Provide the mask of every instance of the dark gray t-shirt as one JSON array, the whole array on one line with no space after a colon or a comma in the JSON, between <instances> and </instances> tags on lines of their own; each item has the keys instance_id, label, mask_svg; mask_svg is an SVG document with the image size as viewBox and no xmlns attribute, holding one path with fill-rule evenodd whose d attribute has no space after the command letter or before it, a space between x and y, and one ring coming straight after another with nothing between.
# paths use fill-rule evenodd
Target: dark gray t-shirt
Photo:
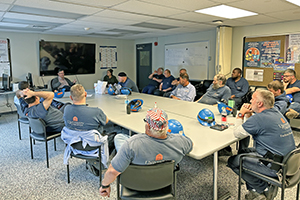
<instances>
[{"instance_id":1,"label":"dark gray t-shirt","mask_svg":"<svg viewBox=\"0 0 300 200\"><path fill-rule=\"evenodd\" d=\"M275 108L271 108L263 111L252 116L245 122L242 126L248 133L252 135L255 142L255 146L256 150L261 156L265 155L269 151L274 154L281 155L285 155L295 148L295 143L292 130L289 124L286 120L284 116Z\"/></svg>"},{"instance_id":2,"label":"dark gray t-shirt","mask_svg":"<svg viewBox=\"0 0 300 200\"><path fill-rule=\"evenodd\" d=\"M127 140L122 146L116 155L111 162L114 169L121 173L127 168L129 164L147 165L156 163L161 162L167 160L175 160L176 164L180 162L185 154L189 153L192 149L192 141L188 138L184 136L177 134L168 134L168 137L165 139L159 139L151 137L143 133L135 135Z\"/></svg>"},{"instance_id":3,"label":"dark gray t-shirt","mask_svg":"<svg viewBox=\"0 0 300 200\"><path fill-rule=\"evenodd\" d=\"M134 82L129 78L127 77L126 81L123 83L119 82L119 83L122 87L126 87L129 88L134 92L139 92L138 88Z\"/></svg>"},{"instance_id":4,"label":"dark gray t-shirt","mask_svg":"<svg viewBox=\"0 0 300 200\"><path fill-rule=\"evenodd\" d=\"M103 127L106 123L106 116L102 110L98 108L94 107L88 107L85 105L76 105L72 104L74 105L68 105L64 110L64 116L63 116L65 123L66 127L70 129L79 131L98 130L101 134L103 131Z\"/></svg>"},{"instance_id":5,"label":"dark gray t-shirt","mask_svg":"<svg viewBox=\"0 0 300 200\"><path fill-rule=\"evenodd\" d=\"M209 105L216 104L223 99L226 100L227 103L228 101L231 96L231 91L229 87L227 86L226 85L217 89L213 89L213 84L211 84L209 88L207 90L207 92L206 92L198 103L202 103L209 104Z\"/></svg>"},{"instance_id":6,"label":"dark gray t-shirt","mask_svg":"<svg viewBox=\"0 0 300 200\"><path fill-rule=\"evenodd\" d=\"M300 103L300 92L296 92L292 94L293 98L293 102L297 102ZM300 88L300 80L296 80L293 84L288 84L287 88L297 87Z\"/></svg>"}]
</instances>

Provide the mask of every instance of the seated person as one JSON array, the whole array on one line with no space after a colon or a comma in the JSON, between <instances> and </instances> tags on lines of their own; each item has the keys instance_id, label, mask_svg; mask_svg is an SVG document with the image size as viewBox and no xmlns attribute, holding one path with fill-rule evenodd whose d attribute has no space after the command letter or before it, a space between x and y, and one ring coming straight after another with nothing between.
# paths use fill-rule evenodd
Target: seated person
<instances>
[{"instance_id":1,"label":"seated person","mask_svg":"<svg viewBox=\"0 0 300 200\"><path fill-rule=\"evenodd\" d=\"M64 71L63 69L59 69L58 72L58 77L55 78L51 81L52 91L64 89L63 88L67 89L64 91L70 91L70 87L72 87L76 82L76 81L75 79L72 83L68 78L64 77Z\"/></svg>"},{"instance_id":2,"label":"seated person","mask_svg":"<svg viewBox=\"0 0 300 200\"><path fill-rule=\"evenodd\" d=\"M119 134L115 137L115 143L117 151L116 156L112 160L110 165L104 176L101 186L99 190L101 196L110 196L110 185L116 178L120 174L125 171L129 164L134 163L132 164L144 165L158 163L167 160L175 160L176 165L180 162L185 154L189 153L192 149L192 141L187 137L177 134L167 134L168 120L167 114L162 110L158 108L147 110L146 118L143 120L146 122L145 127L145 134L137 134L129 138L129 135Z\"/></svg>"},{"instance_id":3,"label":"seated person","mask_svg":"<svg viewBox=\"0 0 300 200\"><path fill-rule=\"evenodd\" d=\"M180 74L180 79L179 83L180 83L171 93L170 97L174 99L188 101L193 102L196 95L196 90L194 86L189 82L189 78L188 74L184 73L185 74Z\"/></svg>"},{"instance_id":4,"label":"seated person","mask_svg":"<svg viewBox=\"0 0 300 200\"><path fill-rule=\"evenodd\" d=\"M71 95L70 97L73 102L73 104L66 107L63 116L65 124L67 129L64 128L62 137L66 143L68 137L72 138L72 131L84 131L85 135L80 135L81 140L88 141L93 141L95 144L94 137L96 134L101 142L107 139L103 138L104 134L104 126L110 121L101 109L97 107L87 107L86 101L87 93L82 85L77 84L72 86L70 91ZM91 171L94 175L99 176L99 165L95 160L88 162L89 167ZM108 148L113 151L114 148L113 141L115 134L109 134L107 138L108 144ZM106 166L106 162L108 158L109 152L104 152L106 160L102 160L105 162L104 166ZM73 133L74 137L78 137L78 132ZM75 143L79 141L73 142Z\"/></svg>"},{"instance_id":5,"label":"seated person","mask_svg":"<svg viewBox=\"0 0 300 200\"><path fill-rule=\"evenodd\" d=\"M274 94L275 99L274 108L275 108L279 111L284 115L286 113L287 107L289 100L286 96L285 92L284 91L284 87L283 83L277 80L270 82L267 87L268 87L268 90Z\"/></svg>"},{"instance_id":6,"label":"seated person","mask_svg":"<svg viewBox=\"0 0 300 200\"><path fill-rule=\"evenodd\" d=\"M22 91L24 98L25 96L24 100L28 105L28 107L25 111L25 115L29 117L30 118L39 118L43 119L47 127L46 126L46 131L49 132L61 132L62 128L64 127L63 114L61 111L51 106L52 101L54 97L54 93L45 91L35 92L27 88ZM40 98L44 98L43 102L40 102Z\"/></svg>"},{"instance_id":7,"label":"seated person","mask_svg":"<svg viewBox=\"0 0 300 200\"><path fill-rule=\"evenodd\" d=\"M231 97L229 97L235 101L235 106L238 110L242 105L242 97L247 94L248 90L249 90L249 86L248 82L245 78L241 77L242 73L242 71L240 68L236 68L232 70L232 75L231 77L227 79L226 84L230 89L231 91Z\"/></svg>"},{"instance_id":8,"label":"seated person","mask_svg":"<svg viewBox=\"0 0 300 200\"><path fill-rule=\"evenodd\" d=\"M285 69L283 80L285 88L285 93L288 94L292 94L293 98L292 102L288 108L288 109L285 115L289 119L297 118L299 117L300 109L300 80L297 80L295 71L291 69L287 69L286 71Z\"/></svg>"},{"instance_id":9,"label":"seated person","mask_svg":"<svg viewBox=\"0 0 300 200\"><path fill-rule=\"evenodd\" d=\"M154 95L161 96L163 96L166 92L171 91L173 87L171 83L172 83L175 78L171 75L171 73L169 69L166 69L164 72L164 77L160 85L159 84L159 89L157 89L154 91Z\"/></svg>"},{"instance_id":10,"label":"seated person","mask_svg":"<svg viewBox=\"0 0 300 200\"><path fill-rule=\"evenodd\" d=\"M222 74L217 74L219 75L215 75L213 83L210 86L207 90L207 92L198 100L195 102L202 103L212 105L222 101L226 103L227 103L231 95L231 92L229 87L225 85L226 81L226 77Z\"/></svg>"},{"instance_id":11,"label":"seated person","mask_svg":"<svg viewBox=\"0 0 300 200\"><path fill-rule=\"evenodd\" d=\"M108 71L107 69L107 75L104 76L103 81L107 81L107 86L108 88L109 84L114 85L116 83L118 83L118 81L116 77L116 76L113 75L113 69L109 69Z\"/></svg>"},{"instance_id":12,"label":"seated person","mask_svg":"<svg viewBox=\"0 0 300 200\"><path fill-rule=\"evenodd\" d=\"M125 87L130 89L134 92L139 92L138 88L134 82L129 78L127 76L125 72L121 72L118 74L119 84L123 87Z\"/></svg>"},{"instance_id":13,"label":"seated person","mask_svg":"<svg viewBox=\"0 0 300 200\"><path fill-rule=\"evenodd\" d=\"M233 156L228 159L228 166L237 174L239 174L240 156L245 154L271 158L267 155L275 155L282 158L291 151L295 149L295 143L293 133L289 124L279 111L273 107L274 103L274 96L270 91L264 90L256 90L252 96L251 104L244 104L241 109L237 117L233 134L238 138L245 138L241 140L248 140L249 136L253 136L254 143L256 144L254 148L243 149L238 155ZM245 180L247 189L249 192L246 194L245 199L274 199L278 191L278 187L270 184L249 174L242 172L242 179ZM262 173L267 176L277 178L277 170L272 166L267 163L262 162L258 159L250 158L246 158L243 164L245 166L249 169ZM243 124L244 117L248 118ZM255 111L255 115L250 115Z\"/></svg>"},{"instance_id":14,"label":"seated person","mask_svg":"<svg viewBox=\"0 0 300 200\"><path fill-rule=\"evenodd\" d=\"M150 79L149 84L145 87L143 88L142 93L153 94L154 90L158 88L158 87L162 81L164 77L163 72L163 68L158 68L158 69L153 72L153 73L149 75L148 79Z\"/></svg>"}]
</instances>

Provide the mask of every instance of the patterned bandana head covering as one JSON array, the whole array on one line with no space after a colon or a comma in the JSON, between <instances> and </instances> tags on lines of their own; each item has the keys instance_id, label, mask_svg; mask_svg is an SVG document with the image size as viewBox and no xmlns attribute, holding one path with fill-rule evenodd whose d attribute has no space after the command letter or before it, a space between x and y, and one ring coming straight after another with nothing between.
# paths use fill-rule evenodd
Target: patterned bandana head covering
<instances>
[{"instance_id":1,"label":"patterned bandana head covering","mask_svg":"<svg viewBox=\"0 0 300 200\"><path fill-rule=\"evenodd\" d=\"M150 125L151 128L158 131L164 129L167 125L168 117L166 113L162 110L158 108L152 108L147 111L146 119L145 117L146 122Z\"/></svg>"}]
</instances>

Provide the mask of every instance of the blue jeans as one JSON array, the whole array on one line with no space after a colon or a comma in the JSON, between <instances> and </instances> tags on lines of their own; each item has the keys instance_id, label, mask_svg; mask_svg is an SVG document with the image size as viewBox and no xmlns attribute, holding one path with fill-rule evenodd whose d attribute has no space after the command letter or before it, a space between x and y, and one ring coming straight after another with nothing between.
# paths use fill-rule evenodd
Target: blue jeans
<instances>
[{"instance_id":1,"label":"blue jeans","mask_svg":"<svg viewBox=\"0 0 300 200\"><path fill-rule=\"evenodd\" d=\"M147 86L143 88L142 93L153 94L153 93L156 88L156 86L151 85L147 85Z\"/></svg>"},{"instance_id":2,"label":"blue jeans","mask_svg":"<svg viewBox=\"0 0 300 200\"><path fill-rule=\"evenodd\" d=\"M290 108L298 112L299 114L300 112L300 103L296 102L292 102L289 107L288 109L290 109Z\"/></svg>"},{"instance_id":3,"label":"blue jeans","mask_svg":"<svg viewBox=\"0 0 300 200\"><path fill-rule=\"evenodd\" d=\"M270 177L277 177L276 172L276 171L265 165L257 159L253 158L245 158L243 162L243 167L263 174ZM248 190L256 189L256 192L261 193L268 187L268 183L245 172L246 173L242 173L242 177L246 182L246 186ZM252 152L250 153L240 154L233 156L231 156L228 160L228 166L237 174L239 174L239 166L240 156L243 155L253 155L263 157L256 152Z\"/></svg>"},{"instance_id":4,"label":"blue jeans","mask_svg":"<svg viewBox=\"0 0 300 200\"><path fill-rule=\"evenodd\" d=\"M130 136L125 134L117 134L114 139L114 142L115 148L117 151L118 152L121 147L125 142L127 140L131 137Z\"/></svg>"}]
</instances>

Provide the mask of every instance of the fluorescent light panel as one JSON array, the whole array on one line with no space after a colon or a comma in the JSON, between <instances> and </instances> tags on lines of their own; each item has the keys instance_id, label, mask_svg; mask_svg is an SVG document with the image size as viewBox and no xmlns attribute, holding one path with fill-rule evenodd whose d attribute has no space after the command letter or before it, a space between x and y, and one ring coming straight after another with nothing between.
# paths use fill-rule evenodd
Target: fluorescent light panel
<instances>
[{"instance_id":1,"label":"fluorescent light panel","mask_svg":"<svg viewBox=\"0 0 300 200\"><path fill-rule=\"evenodd\" d=\"M285 0L287 1L298 6L300 6L300 1L298 0Z\"/></svg>"},{"instance_id":2,"label":"fluorescent light panel","mask_svg":"<svg viewBox=\"0 0 300 200\"><path fill-rule=\"evenodd\" d=\"M236 8L224 5L219 5L221 6L216 6L204 9L194 11L196 12L209 15L225 18L232 19L244 17L250 16L257 15L257 13L252 12Z\"/></svg>"}]
</instances>

